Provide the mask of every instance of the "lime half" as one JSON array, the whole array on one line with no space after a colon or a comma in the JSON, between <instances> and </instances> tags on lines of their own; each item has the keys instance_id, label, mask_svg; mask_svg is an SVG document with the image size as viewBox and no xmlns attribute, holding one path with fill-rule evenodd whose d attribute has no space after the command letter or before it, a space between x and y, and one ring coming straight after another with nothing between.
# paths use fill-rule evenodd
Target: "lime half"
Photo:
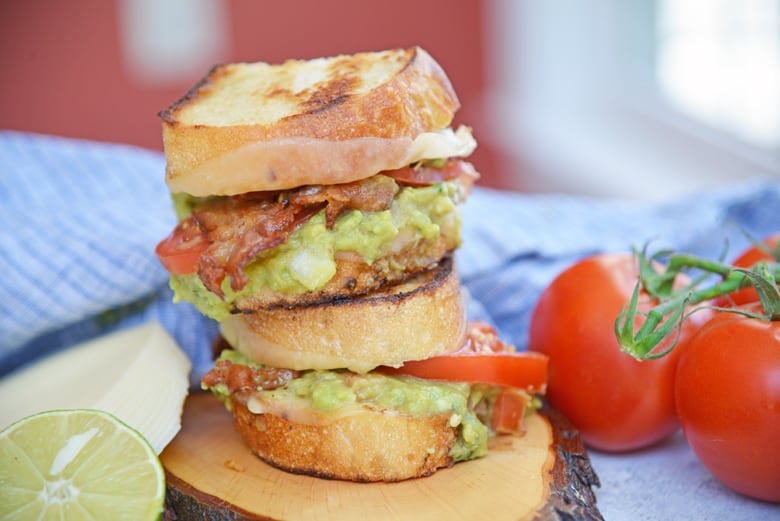
<instances>
[{"instance_id":1,"label":"lime half","mask_svg":"<svg viewBox=\"0 0 780 521\"><path fill-rule=\"evenodd\" d=\"M165 478L163 469L154 450L140 434L110 414L92 409L46 411L21 419L0 432L0 520L155 520L162 516L165 494Z\"/></svg>"}]
</instances>

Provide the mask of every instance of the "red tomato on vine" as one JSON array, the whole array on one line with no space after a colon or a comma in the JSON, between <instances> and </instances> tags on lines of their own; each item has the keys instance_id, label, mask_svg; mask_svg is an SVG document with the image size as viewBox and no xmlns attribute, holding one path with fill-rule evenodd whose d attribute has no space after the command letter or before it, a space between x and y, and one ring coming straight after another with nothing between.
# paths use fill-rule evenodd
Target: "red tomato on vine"
<instances>
[{"instance_id":1,"label":"red tomato on vine","mask_svg":"<svg viewBox=\"0 0 780 521\"><path fill-rule=\"evenodd\" d=\"M778 259L766 250L777 252L780 245L780 232L766 237L762 242L766 249L753 245L742 251L732 263L733 266L744 268L749 268L761 261L771 261ZM731 305L740 305L750 303L758 300L758 296L754 287L746 287L729 294L728 298L724 297L718 300L718 304L722 306Z\"/></svg>"},{"instance_id":2,"label":"red tomato on vine","mask_svg":"<svg viewBox=\"0 0 780 521\"><path fill-rule=\"evenodd\" d=\"M676 405L684 433L693 451L714 476L736 491L755 498L771 501L780 501L780 322L747 317L733 312L721 312L711 319L690 341L680 356L676 376L675 393ZM755 302L748 309L760 313L762 308Z\"/></svg>"},{"instance_id":3,"label":"red tomato on vine","mask_svg":"<svg viewBox=\"0 0 780 521\"><path fill-rule=\"evenodd\" d=\"M529 349L549 355L549 369L547 398L551 405L565 415L579 431L585 443L596 449L613 452L635 450L658 442L677 430L678 426L674 402L674 377L678 357L697 327L688 321L684 323L676 348L666 356L653 360L639 361L621 351L614 330L615 319L630 299L638 279L637 263L633 255L625 253L595 255L577 262L558 275L542 294L532 316L529 334Z\"/></svg>"}]
</instances>

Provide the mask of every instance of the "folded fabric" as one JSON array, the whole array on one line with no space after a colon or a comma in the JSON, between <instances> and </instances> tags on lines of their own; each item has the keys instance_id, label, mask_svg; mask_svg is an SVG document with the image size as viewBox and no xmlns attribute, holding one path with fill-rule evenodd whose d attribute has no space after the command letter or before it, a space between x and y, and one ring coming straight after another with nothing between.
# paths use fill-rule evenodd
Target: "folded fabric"
<instances>
[{"instance_id":1,"label":"folded fabric","mask_svg":"<svg viewBox=\"0 0 780 521\"><path fill-rule=\"evenodd\" d=\"M780 179L741 183L659 204L635 201L611 200L555 195L530 195L484 190L475 193L464 208L465 239L458 256L463 280L473 296L483 305L492 321L520 348L524 348L531 313L540 293L561 270L583 256L599 252L629 251L649 243L651 250L671 249L714 258L739 252L749 244L751 237L759 239L780 229Z\"/></svg>"},{"instance_id":2,"label":"folded fabric","mask_svg":"<svg viewBox=\"0 0 780 521\"><path fill-rule=\"evenodd\" d=\"M164 159L161 153L125 146L6 131L0 133L0 223L0 376L33 359L103 333L155 318L169 330L193 363L192 384L197 387L200 377L211 365L211 343L217 332L216 324L185 303L173 304L167 274L155 257L154 246L172 230L175 220L164 178ZM742 231L761 237L780 228L780 181L766 180L740 184L662 204L556 195L532 195L477 188L464 207L464 242L457 255L458 269L471 297L469 308L470 317L492 321L508 340L524 350L529 317L539 293L559 270L578 258L599 251L624 251L649 241L657 248L669 247L705 255L720 255L728 241L730 251L737 251L748 243Z\"/></svg>"}]
</instances>

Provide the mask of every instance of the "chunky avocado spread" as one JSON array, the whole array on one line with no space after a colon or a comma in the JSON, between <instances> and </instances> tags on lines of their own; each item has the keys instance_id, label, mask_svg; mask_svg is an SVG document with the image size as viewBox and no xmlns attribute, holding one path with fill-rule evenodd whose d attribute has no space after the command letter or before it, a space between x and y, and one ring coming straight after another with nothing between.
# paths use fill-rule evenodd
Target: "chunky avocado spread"
<instances>
[{"instance_id":1,"label":"chunky avocado spread","mask_svg":"<svg viewBox=\"0 0 780 521\"><path fill-rule=\"evenodd\" d=\"M358 210L347 210L336 221L331 230L326 227L324 209L294 232L285 243L261 253L255 260L246 266L245 271L250 281L240 292L233 291L227 278L222 285L225 296L224 300L206 289L197 274L171 276L171 285L177 301L185 300L191 302L204 314L218 320L224 319L230 312L232 302L241 296L256 293L261 287L293 295L321 289L336 273L336 254L343 251L356 254L369 264L388 254L399 234L412 241L432 240L445 235L459 245L461 221L458 205L462 197L460 185L455 182L442 182L430 186L401 188L388 210L376 212L362 212ZM180 219L190 214L198 199L185 195L174 196L174 205Z\"/></svg>"},{"instance_id":2,"label":"chunky avocado spread","mask_svg":"<svg viewBox=\"0 0 780 521\"><path fill-rule=\"evenodd\" d=\"M488 428L479 419L473 410L474 397L471 385L464 383L433 382L412 377L392 376L376 373L361 375L343 371L308 371L279 388L269 391L259 391L265 398L278 399L306 399L314 411L322 413L332 413L353 406L366 406L376 410L389 410L411 415L450 414L450 425L458 429L458 439L449 454L455 461L463 461L484 456L487 452ZM228 360L237 364L259 367L236 350L224 350L219 360ZM230 408L230 399L227 388L223 383L209 389ZM480 396L484 389L477 392Z\"/></svg>"}]
</instances>

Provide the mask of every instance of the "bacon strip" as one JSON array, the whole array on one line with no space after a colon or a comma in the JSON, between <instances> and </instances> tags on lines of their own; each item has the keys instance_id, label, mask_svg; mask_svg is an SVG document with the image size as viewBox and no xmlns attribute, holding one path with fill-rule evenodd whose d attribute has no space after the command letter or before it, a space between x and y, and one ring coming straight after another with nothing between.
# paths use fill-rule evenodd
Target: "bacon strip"
<instances>
[{"instance_id":1,"label":"bacon strip","mask_svg":"<svg viewBox=\"0 0 780 521\"><path fill-rule=\"evenodd\" d=\"M389 209L399 189L399 184L418 186L435 183L445 179L462 178L465 185L470 187L477 175L470 163L460 160L449 160L441 168L425 167L412 174L410 169L402 169L355 182L336 185L316 185L283 192L258 192L210 200L193 211L192 220L202 232L209 245L198 261L198 273L206 288L224 298L221 286L226 276L230 277L231 288L238 292L249 282L243 268L262 252L284 243L293 232L324 208L327 227L332 228L337 218L344 212L351 209L373 212Z\"/></svg>"},{"instance_id":2,"label":"bacon strip","mask_svg":"<svg viewBox=\"0 0 780 521\"><path fill-rule=\"evenodd\" d=\"M324 203L306 206L298 205L294 206L282 204L272 200L257 200L250 197L220 199L204 208L193 212L194 219L204 232L209 246L201 256L198 266L198 273L204 284L208 289L218 295L223 296L221 285L225 277L229 275L232 289L238 291L245 286L248 280L243 268L260 252L282 244L290 235L323 207Z\"/></svg>"},{"instance_id":3,"label":"bacon strip","mask_svg":"<svg viewBox=\"0 0 780 521\"><path fill-rule=\"evenodd\" d=\"M235 364L228 360L220 360L215 363L214 367L207 372L201 379L202 384L210 388L215 387L220 384L225 384L231 396L235 393L259 390L272 390L285 385L289 381L300 376L300 371L268 367L254 368L245 365Z\"/></svg>"},{"instance_id":4,"label":"bacon strip","mask_svg":"<svg viewBox=\"0 0 780 521\"><path fill-rule=\"evenodd\" d=\"M337 218L345 211L351 209L374 212L389 209L394 197L399 190L398 184L386 176L375 176L364 180L350 183L335 185L319 185L303 188L292 193L288 199L290 205L308 205L326 203L326 222L328 229L332 228Z\"/></svg>"}]
</instances>

